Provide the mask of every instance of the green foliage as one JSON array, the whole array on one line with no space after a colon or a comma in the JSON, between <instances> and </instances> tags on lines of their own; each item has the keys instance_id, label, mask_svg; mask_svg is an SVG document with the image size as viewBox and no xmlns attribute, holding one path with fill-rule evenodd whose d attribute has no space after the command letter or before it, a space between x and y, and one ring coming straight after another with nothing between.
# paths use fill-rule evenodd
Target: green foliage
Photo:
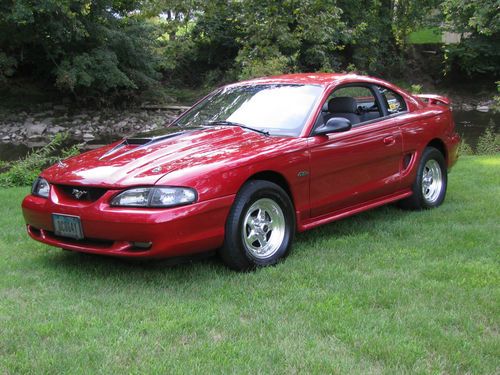
<instances>
[{"instance_id":1,"label":"green foliage","mask_svg":"<svg viewBox=\"0 0 500 375\"><path fill-rule=\"evenodd\" d=\"M115 53L106 49L97 49L86 53L77 55L72 58L65 58L56 70L56 86L60 88L72 91L84 87L88 88L91 87L99 91L106 92L111 89L119 87L126 88L138 88L127 76L127 75L118 68L118 60Z\"/></svg>"},{"instance_id":2,"label":"green foliage","mask_svg":"<svg viewBox=\"0 0 500 375\"><path fill-rule=\"evenodd\" d=\"M471 32L483 35L492 36L500 31L500 14L498 11L498 0L444 0L441 5L448 28L456 32L461 33Z\"/></svg>"},{"instance_id":3,"label":"green foliage","mask_svg":"<svg viewBox=\"0 0 500 375\"><path fill-rule=\"evenodd\" d=\"M0 161L0 173L1 173L7 170L10 166L10 165L7 161L1 160Z\"/></svg>"},{"instance_id":4,"label":"green foliage","mask_svg":"<svg viewBox=\"0 0 500 375\"><path fill-rule=\"evenodd\" d=\"M494 100L495 104L493 109L497 112L500 112L500 95L497 95L498 96L494 96ZM496 82L497 88L497 92L500 94L500 81L498 81Z\"/></svg>"},{"instance_id":5,"label":"green foliage","mask_svg":"<svg viewBox=\"0 0 500 375\"><path fill-rule=\"evenodd\" d=\"M421 94L422 92L422 85L416 84L412 84L410 88L410 92L413 94Z\"/></svg>"},{"instance_id":6,"label":"green foliage","mask_svg":"<svg viewBox=\"0 0 500 375\"><path fill-rule=\"evenodd\" d=\"M158 93L160 79L174 87L210 87L221 83L258 76L301 71L356 71L390 78L405 78L408 74L408 57L412 53L406 42L438 42L437 25L445 22L445 29L464 34L461 44L446 46L446 70L470 76L483 75L499 76L500 67L500 49L494 47L500 43L500 24L497 0L380 0L376 1L358 0L245 0L143 0L8 0L0 3L0 81L16 78L30 78L45 86L51 85L61 92L70 93L76 98L88 98L100 101L136 96L138 92Z\"/></svg>"},{"instance_id":7,"label":"green foliage","mask_svg":"<svg viewBox=\"0 0 500 375\"><path fill-rule=\"evenodd\" d=\"M459 155L494 155L500 153L500 134L495 132L495 125L492 119L487 127L483 133L479 136L475 151L463 136L459 146Z\"/></svg>"},{"instance_id":8,"label":"green foliage","mask_svg":"<svg viewBox=\"0 0 500 375\"><path fill-rule=\"evenodd\" d=\"M12 74L17 62L17 69L24 74L50 82L62 90L71 92L77 95L100 95L149 87L159 78L156 68L157 64L155 45L155 29L148 21L135 14L137 2L130 0L98 0L94 1L78 0L61 1L57 0L20 0L13 2L4 2L0 9L0 48L4 51L0 55L0 72Z\"/></svg>"},{"instance_id":9,"label":"green foliage","mask_svg":"<svg viewBox=\"0 0 500 375\"><path fill-rule=\"evenodd\" d=\"M282 55L279 55L275 57L270 57L266 60L262 59L237 59L237 62L240 62L242 66L240 75L239 76L240 79L247 79L266 76L283 74L287 71L289 64L289 59Z\"/></svg>"},{"instance_id":10,"label":"green foliage","mask_svg":"<svg viewBox=\"0 0 500 375\"><path fill-rule=\"evenodd\" d=\"M492 47L495 45L500 45L500 32L496 35L491 37L477 34L473 34L462 39L461 43L448 45L445 47L446 59L446 65L448 72L458 72L465 73L469 78L478 75L487 75L490 77L500 77L500 49Z\"/></svg>"},{"instance_id":11,"label":"green foliage","mask_svg":"<svg viewBox=\"0 0 500 375\"><path fill-rule=\"evenodd\" d=\"M460 142L458 151L459 155L464 156L470 155L474 155L474 151L470 145L468 144L466 139L464 138L466 137L462 137L461 142Z\"/></svg>"},{"instance_id":12,"label":"green foliage","mask_svg":"<svg viewBox=\"0 0 500 375\"><path fill-rule=\"evenodd\" d=\"M496 154L500 152L500 134L495 134L495 127L494 123L490 123L489 127L485 131L478 139L477 148L477 154L488 155Z\"/></svg>"},{"instance_id":13,"label":"green foliage","mask_svg":"<svg viewBox=\"0 0 500 375\"><path fill-rule=\"evenodd\" d=\"M47 145L32 152L22 159L14 163L4 163L0 166L0 170L4 170L0 175L0 187L19 186L23 186L30 185L38 175L42 169L62 159L75 155L79 153L79 149L77 145L70 147L63 147L67 137L65 134L60 133L56 135L52 141Z\"/></svg>"},{"instance_id":14,"label":"green foliage","mask_svg":"<svg viewBox=\"0 0 500 375\"><path fill-rule=\"evenodd\" d=\"M429 28L424 28L411 33L408 37L408 42L412 44L437 44L441 43L442 39L442 31L437 27L427 27Z\"/></svg>"},{"instance_id":15,"label":"green foliage","mask_svg":"<svg viewBox=\"0 0 500 375\"><path fill-rule=\"evenodd\" d=\"M500 49L496 46L500 45L500 14L497 0L445 0L442 4L442 8L446 22L445 26L448 30L462 34L461 42L455 45L448 45L445 50L446 56L446 67L449 72L457 71L466 74L470 77L480 74L496 77L500 77Z\"/></svg>"},{"instance_id":16,"label":"green foliage","mask_svg":"<svg viewBox=\"0 0 500 375\"><path fill-rule=\"evenodd\" d=\"M299 2L291 1L283 2L281 6L272 1L250 0L243 2L240 23L244 37L238 40L242 46L235 61L242 67L243 76L248 76L248 72L265 70L263 66L270 62L270 71L313 71L338 69L340 62L337 51L343 48L347 35L345 29L345 24L341 19L342 11L333 0L320 1L312 0L306 0Z\"/></svg>"}]
</instances>

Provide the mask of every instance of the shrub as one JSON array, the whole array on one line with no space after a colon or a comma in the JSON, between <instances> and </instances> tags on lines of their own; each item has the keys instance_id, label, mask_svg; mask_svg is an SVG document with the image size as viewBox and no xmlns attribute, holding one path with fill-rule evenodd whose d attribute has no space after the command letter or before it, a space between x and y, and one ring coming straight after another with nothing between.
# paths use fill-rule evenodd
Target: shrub
<instances>
[{"instance_id":1,"label":"shrub","mask_svg":"<svg viewBox=\"0 0 500 375\"><path fill-rule=\"evenodd\" d=\"M500 112L500 95L499 95L495 96L494 97L494 101L495 103L493 109L496 112ZM497 90L499 94L500 94L500 81L497 81L496 83L497 87Z\"/></svg>"},{"instance_id":2,"label":"shrub","mask_svg":"<svg viewBox=\"0 0 500 375\"><path fill-rule=\"evenodd\" d=\"M465 138L466 137L463 137L459 145L459 150L458 148L459 155L474 155L474 152L472 148L467 142Z\"/></svg>"},{"instance_id":3,"label":"shrub","mask_svg":"<svg viewBox=\"0 0 500 375\"><path fill-rule=\"evenodd\" d=\"M477 147L477 153L480 154L489 155L494 154L500 152L500 139L499 134L495 134L494 127L494 123L490 120L490 125L480 137L479 136Z\"/></svg>"},{"instance_id":4,"label":"shrub","mask_svg":"<svg viewBox=\"0 0 500 375\"><path fill-rule=\"evenodd\" d=\"M283 56L278 56L264 60L259 59L243 61L242 66L241 73L239 77L241 79L247 79L259 77L276 75L281 74L286 72L288 63L288 59Z\"/></svg>"},{"instance_id":5,"label":"shrub","mask_svg":"<svg viewBox=\"0 0 500 375\"><path fill-rule=\"evenodd\" d=\"M151 22L137 13L137 1L115 1L111 0L77 1L43 0L45 1L13 1L1 2L0 10L0 79L14 74L39 80L45 84L54 84L60 91L71 92L76 97L100 97L107 100L110 96L121 97L154 85L160 77L158 73L157 27Z\"/></svg>"},{"instance_id":6,"label":"shrub","mask_svg":"<svg viewBox=\"0 0 500 375\"><path fill-rule=\"evenodd\" d=\"M421 94L422 92L422 85L416 84L412 84L411 87L411 93L414 94Z\"/></svg>"},{"instance_id":7,"label":"shrub","mask_svg":"<svg viewBox=\"0 0 500 375\"><path fill-rule=\"evenodd\" d=\"M14 163L3 163L0 170L6 170L0 174L0 187L21 186L30 185L38 175L42 169L62 159L75 155L79 153L79 147L76 145L69 147L63 147L67 139L67 134L57 134L51 142L47 145L30 153L22 159Z\"/></svg>"}]
</instances>

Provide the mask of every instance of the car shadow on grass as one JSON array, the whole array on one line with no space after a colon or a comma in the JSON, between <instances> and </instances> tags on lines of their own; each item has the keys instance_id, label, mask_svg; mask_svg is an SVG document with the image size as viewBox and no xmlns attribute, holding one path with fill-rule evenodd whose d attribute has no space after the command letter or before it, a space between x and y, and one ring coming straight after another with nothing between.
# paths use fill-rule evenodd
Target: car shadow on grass
<instances>
[{"instance_id":1,"label":"car shadow on grass","mask_svg":"<svg viewBox=\"0 0 500 375\"><path fill-rule=\"evenodd\" d=\"M359 235L366 232L371 232L389 223L393 223L408 215L416 214L415 212L407 211L400 209L394 204L391 204L379 207L317 227L307 231L297 234L295 240L296 244L301 244L320 241L332 238L340 238Z\"/></svg>"},{"instance_id":2,"label":"car shadow on grass","mask_svg":"<svg viewBox=\"0 0 500 375\"><path fill-rule=\"evenodd\" d=\"M238 274L226 268L214 251L193 256L180 257L161 260L136 260L81 253L54 249L49 256L46 252L37 259L46 267L59 271L77 272L87 274L91 277L111 277L117 274L127 273L135 277L158 275L164 276L169 274L173 277L185 277L185 273L194 274L204 274L217 273ZM318 242L352 236L361 236L367 232L374 232L412 213L400 209L392 205L387 205L318 227L296 235L294 243L295 248L303 248ZM294 256L293 249L290 257Z\"/></svg>"}]
</instances>

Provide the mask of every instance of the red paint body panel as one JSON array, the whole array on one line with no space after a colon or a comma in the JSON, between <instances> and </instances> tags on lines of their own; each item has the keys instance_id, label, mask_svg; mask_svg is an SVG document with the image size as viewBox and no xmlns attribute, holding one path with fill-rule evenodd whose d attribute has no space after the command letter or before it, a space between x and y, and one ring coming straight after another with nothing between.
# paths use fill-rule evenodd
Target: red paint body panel
<instances>
[{"instance_id":1,"label":"red paint body panel","mask_svg":"<svg viewBox=\"0 0 500 375\"><path fill-rule=\"evenodd\" d=\"M302 231L410 195L420 156L425 147L432 142L443 145L449 168L456 162L459 137L455 132L451 111L444 98L426 96L427 103L384 81L363 75L325 74L297 74L265 78L237 83L230 86L266 83L320 84L324 90L306 122L299 137L266 136L237 127L216 127L179 133L156 143L143 146L117 143L68 159L45 170L40 175L52 184L49 199L28 195L21 206L30 236L39 241L70 250L126 257L159 258L192 254L217 248L223 244L226 218L241 186L254 175L272 173L285 181L295 207L298 231ZM329 93L341 85L355 82L384 86L402 95L409 111L357 127L346 132L311 137L315 122ZM192 187L198 194L198 202L186 206L162 209L122 208L110 206L110 200L121 191L130 187L155 185ZM85 240L75 240L54 236L52 213L80 216ZM63 186L106 189L105 193L94 201L79 201L64 193ZM152 242L149 249L134 248L133 242Z\"/></svg>"},{"instance_id":2,"label":"red paint body panel","mask_svg":"<svg viewBox=\"0 0 500 375\"><path fill-rule=\"evenodd\" d=\"M224 222L235 196L228 196L177 208L165 209L138 209L110 207L107 201L115 192L110 190L97 201L90 204L81 205L58 202L58 193L52 188L50 200L30 195L24 200L22 205L25 220L28 224L28 232L34 239L70 250L120 256L161 258L166 256L179 256L217 248L222 244L224 232L219 223ZM72 215L81 217L83 232L86 238L80 241L58 237L53 234L52 213ZM152 247L145 251L132 247L131 242L152 242Z\"/></svg>"},{"instance_id":3,"label":"red paint body panel","mask_svg":"<svg viewBox=\"0 0 500 375\"><path fill-rule=\"evenodd\" d=\"M402 151L402 139L401 132L398 127L394 125L394 119L387 119L375 124L355 128L348 132L336 133L321 137L312 137L310 143L311 161L310 204L312 217L319 216L383 196L398 190L400 186L400 163ZM385 143L385 138L391 142Z\"/></svg>"}]
</instances>

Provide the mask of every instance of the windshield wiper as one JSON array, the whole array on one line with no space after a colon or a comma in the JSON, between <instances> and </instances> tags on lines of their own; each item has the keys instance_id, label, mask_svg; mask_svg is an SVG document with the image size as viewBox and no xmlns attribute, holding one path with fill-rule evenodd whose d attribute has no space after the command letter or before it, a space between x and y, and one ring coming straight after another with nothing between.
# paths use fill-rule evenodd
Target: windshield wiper
<instances>
[{"instance_id":1,"label":"windshield wiper","mask_svg":"<svg viewBox=\"0 0 500 375\"><path fill-rule=\"evenodd\" d=\"M216 125L225 126L237 126L241 128L246 129L257 132L264 135L268 136L271 134L267 131L258 129L247 126L239 123L228 121L211 121L206 123L208 124L206 125L213 126L218 126Z\"/></svg>"}]
</instances>

